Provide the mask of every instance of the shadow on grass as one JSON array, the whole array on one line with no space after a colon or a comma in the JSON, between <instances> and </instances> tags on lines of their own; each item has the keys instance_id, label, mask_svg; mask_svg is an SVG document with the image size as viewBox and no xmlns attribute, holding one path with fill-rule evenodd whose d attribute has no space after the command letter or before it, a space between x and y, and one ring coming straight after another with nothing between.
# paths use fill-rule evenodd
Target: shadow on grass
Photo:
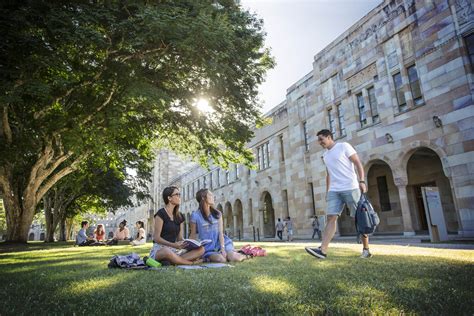
<instances>
[{"instance_id":1,"label":"shadow on grass","mask_svg":"<svg viewBox=\"0 0 474 316\"><path fill-rule=\"evenodd\" d=\"M173 268L157 271L128 271L105 268L113 252L101 247L98 251L83 250L60 254L62 250L58 250L59 257L31 263L22 260L16 264L1 265L0 276L0 314L26 313L49 314L96 313L97 309L111 313L119 308L122 313L158 314L190 314L198 312L204 314L319 314L323 313L340 314L380 313L455 314L472 314L474 310L472 302L473 284L473 266L470 262L423 256L378 255L370 260L357 259L358 252L342 248L334 249L330 258L322 261L307 255L301 247L277 246L267 248L269 256L249 260L228 269L184 270ZM30 257L41 257L41 251L33 251ZM146 254L149 248L142 248L140 254ZM9 254L10 260L14 260L16 254ZM18 253L19 257L29 257L24 253ZM131 252L130 248L119 251Z\"/></svg>"}]
</instances>

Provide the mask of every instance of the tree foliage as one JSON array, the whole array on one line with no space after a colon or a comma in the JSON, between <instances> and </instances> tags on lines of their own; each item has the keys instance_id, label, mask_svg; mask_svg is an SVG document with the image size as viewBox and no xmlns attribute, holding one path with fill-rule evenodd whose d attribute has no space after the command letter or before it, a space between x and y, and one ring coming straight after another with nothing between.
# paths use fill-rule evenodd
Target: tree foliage
<instances>
[{"instance_id":1,"label":"tree foliage","mask_svg":"<svg viewBox=\"0 0 474 316\"><path fill-rule=\"evenodd\" d=\"M257 88L273 61L264 47L264 34L261 21L231 0L115 1L30 1L3 2L0 6L2 40L0 44L0 108L2 116L0 130L0 189L4 196L10 240L26 240L26 229L40 200L57 182L74 171L88 159L111 161L119 168L151 157L150 145L153 140L176 151L197 158L211 158L220 163L235 162L250 163L252 155L244 146L252 136L251 127L260 120L257 99ZM206 97L215 111L204 115L195 106L196 98Z\"/></svg>"}]
</instances>

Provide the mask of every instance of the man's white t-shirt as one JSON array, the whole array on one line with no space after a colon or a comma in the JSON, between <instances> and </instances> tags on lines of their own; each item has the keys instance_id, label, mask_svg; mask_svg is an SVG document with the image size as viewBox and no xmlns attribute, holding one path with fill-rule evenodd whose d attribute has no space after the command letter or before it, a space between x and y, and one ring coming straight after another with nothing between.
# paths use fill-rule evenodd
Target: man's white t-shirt
<instances>
[{"instance_id":1,"label":"man's white t-shirt","mask_svg":"<svg viewBox=\"0 0 474 316\"><path fill-rule=\"evenodd\" d=\"M331 149L326 151L323 155L323 159L328 171L330 178L330 184L329 191L337 191L335 192L357 189L359 188L358 180L354 165L350 160L349 157L356 153L355 149L348 143L344 142L342 143L336 143Z\"/></svg>"}]
</instances>

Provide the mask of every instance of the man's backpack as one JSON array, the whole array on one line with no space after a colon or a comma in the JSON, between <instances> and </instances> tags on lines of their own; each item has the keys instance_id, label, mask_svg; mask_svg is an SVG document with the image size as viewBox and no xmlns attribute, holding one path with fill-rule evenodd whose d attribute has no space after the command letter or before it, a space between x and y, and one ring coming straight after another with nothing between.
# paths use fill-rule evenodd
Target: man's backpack
<instances>
[{"instance_id":1,"label":"man's backpack","mask_svg":"<svg viewBox=\"0 0 474 316\"><path fill-rule=\"evenodd\" d=\"M355 222L356 230L359 235L365 235L374 233L378 224L381 222L378 216L370 202L364 192L361 196L357 206L355 217Z\"/></svg>"}]
</instances>

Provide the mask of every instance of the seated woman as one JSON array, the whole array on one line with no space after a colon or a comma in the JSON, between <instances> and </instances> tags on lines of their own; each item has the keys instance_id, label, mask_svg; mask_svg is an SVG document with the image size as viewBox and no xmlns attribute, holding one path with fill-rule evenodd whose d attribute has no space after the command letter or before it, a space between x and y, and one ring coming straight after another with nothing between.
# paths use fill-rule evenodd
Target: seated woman
<instances>
[{"instance_id":1,"label":"seated woman","mask_svg":"<svg viewBox=\"0 0 474 316\"><path fill-rule=\"evenodd\" d=\"M189 265L200 262L199 258L204 254L204 248L200 247L196 249L187 252L183 249L184 245L183 243L184 217L179 211L180 199L180 193L177 187L173 186L164 189L162 196L165 206L156 213L154 217L154 236L153 240L154 244L149 256L159 261L167 261L172 264L185 265Z\"/></svg>"},{"instance_id":2,"label":"seated woman","mask_svg":"<svg viewBox=\"0 0 474 316\"><path fill-rule=\"evenodd\" d=\"M118 241L121 240L128 240L130 239L129 234L130 236L129 229L125 226L127 225L127 221L125 219L119 224L119 228L116 229L114 236L115 237L106 244L110 245L114 245L118 244Z\"/></svg>"},{"instance_id":3,"label":"seated woman","mask_svg":"<svg viewBox=\"0 0 474 316\"><path fill-rule=\"evenodd\" d=\"M146 233L144 227L144 223L141 221L137 221L136 224L135 224L138 231L137 235L135 240L131 241L131 245L134 246L142 245L146 243Z\"/></svg>"},{"instance_id":4,"label":"seated woman","mask_svg":"<svg viewBox=\"0 0 474 316\"><path fill-rule=\"evenodd\" d=\"M202 189L197 192L196 197L199 204L198 210L194 211L191 216L190 223L191 232L189 237L192 239L196 239L197 231L200 240L208 239L213 241L205 246L204 258L212 262L239 262L244 260L248 257L235 251L232 240L223 233L223 222L221 212L214 208L214 198L212 193L207 189Z\"/></svg>"},{"instance_id":5,"label":"seated woman","mask_svg":"<svg viewBox=\"0 0 474 316\"><path fill-rule=\"evenodd\" d=\"M105 230L103 224L98 224L95 230L94 231L94 237L97 242L104 242L105 240Z\"/></svg>"}]
</instances>

